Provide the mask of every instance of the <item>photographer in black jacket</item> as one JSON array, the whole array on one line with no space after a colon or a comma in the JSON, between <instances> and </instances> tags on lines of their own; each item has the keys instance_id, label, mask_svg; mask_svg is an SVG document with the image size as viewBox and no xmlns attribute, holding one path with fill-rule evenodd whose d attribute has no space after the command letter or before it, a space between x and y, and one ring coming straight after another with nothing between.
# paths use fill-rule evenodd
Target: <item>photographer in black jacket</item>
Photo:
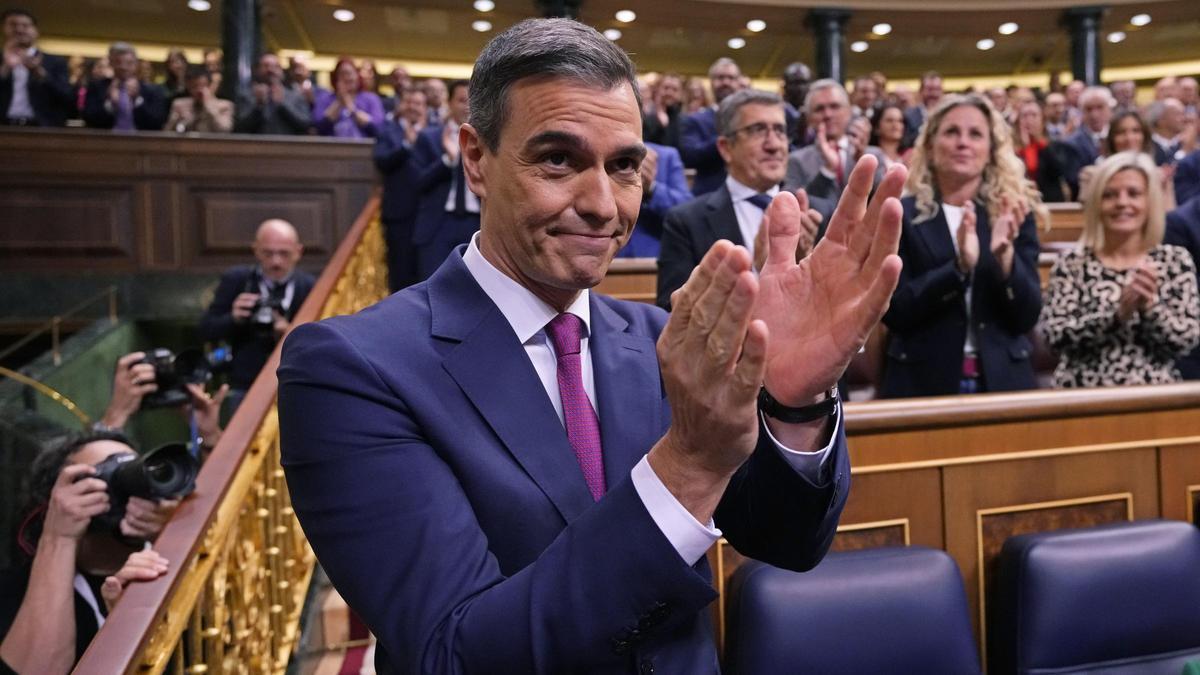
<instances>
[{"instance_id":1,"label":"photographer in black jacket","mask_svg":"<svg viewBox=\"0 0 1200 675\"><path fill-rule=\"evenodd\" d=\"M227 401L228 412L232 414L274 349L276 343L287 331L293 318L316 282L312 275L296 268L304 249L294 228L289 222L279 219L270 219L263 222L257 230L253 249L258 265L237 267L223 274L212 301L200 324L201 339L211 342L227 341L233 353L229 376L230 392Z\"/></svg>"}]
</instances>

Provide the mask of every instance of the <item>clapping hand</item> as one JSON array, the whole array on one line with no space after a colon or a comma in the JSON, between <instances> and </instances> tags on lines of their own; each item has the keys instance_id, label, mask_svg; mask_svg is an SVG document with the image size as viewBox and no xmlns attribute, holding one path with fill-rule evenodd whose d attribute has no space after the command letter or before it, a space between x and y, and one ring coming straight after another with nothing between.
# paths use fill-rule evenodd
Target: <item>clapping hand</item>
<instances>
[{"instance_id":1,"label":"clapping hand","mask_svg":"<svg viewBox=\"0 0 1200 675\"><path fill-rule=\"evenodd\" d=\"M810 254L815 243L823 217L819 211L810 207L806 192L803 188L795 191L801 214L801 224L799 238L796 248L796 261L798 262ZM755 237L754 248L754 268L761 271L766 263L770 247L768 214L764 214L763 225Z\"/></svg>"},{"instance_id":2,"label":"clapping hand","mask_svg":"<svg viewBox=\"0 0 1200 675\"><path fill-rule=\"evenodd\" d=\"M814 140L823 159L824 165L831 172L837 172L841 161L837 147L827 136L827 131L826 123L822 122L818 125Z\"/></svg>"},{"instance_id":3,"label":"clapping hand","mask_svg":"<svg viewBox=\"0 0 1200 675\"><path fill-rule=\"evenodd\" d=\"M1151 261L1146 259L1137 267L1133 271L1118 300L1117 315L1122 322L1128 321L1135 312L1145 312L1158 302L1158 276Z\"/></svg>"},{"instance_id":4,"label":"clapping hand","mask_svg":"<svg viewBox=\"0 0 1200 675\"><path fill-rule=\"evenodd\" d=\"M960 273L966 275L973 271L978 261L980 248L976 225L977 220L974 202L968 202L964 207L963 217L956 236L958 247L957 267Z\"/></svg>"},{"instance_id":5,"label":"clapping hand","mask_svg":"<svg viewBox=\"0 0 1200 675\"><path fill-rule=\"evenodd\" d=\"M1007 279L1011 274L1015 251L1014 241L1027 214L1021 202L1006 196L1002 199L1001 212L995 219L991 227L990 252L1000 266L1003 278ZM972 209L972 218L974 221L974 213Z\"/></svg>"}]
</instances>

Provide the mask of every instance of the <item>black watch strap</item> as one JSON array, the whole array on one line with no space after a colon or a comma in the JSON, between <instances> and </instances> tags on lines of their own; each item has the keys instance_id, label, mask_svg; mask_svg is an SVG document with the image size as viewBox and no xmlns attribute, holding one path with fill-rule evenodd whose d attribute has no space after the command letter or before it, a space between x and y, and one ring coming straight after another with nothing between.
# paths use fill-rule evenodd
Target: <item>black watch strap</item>
<instances>
[{"instance_id":1,"label":"black watch strap","mask_svg":"<svg viewBox=\"0 0 1200 675\"><path fill-rule=\"evenodd\" d=\"M840 400L838 389L835 385L827 392L824 400L807 406L799 407L790 407L778 402L765 388L761 386L758 398L758 407L767 416L785 423L794 424L810 422L834 415Z\"/></svg>"}]
</instances>

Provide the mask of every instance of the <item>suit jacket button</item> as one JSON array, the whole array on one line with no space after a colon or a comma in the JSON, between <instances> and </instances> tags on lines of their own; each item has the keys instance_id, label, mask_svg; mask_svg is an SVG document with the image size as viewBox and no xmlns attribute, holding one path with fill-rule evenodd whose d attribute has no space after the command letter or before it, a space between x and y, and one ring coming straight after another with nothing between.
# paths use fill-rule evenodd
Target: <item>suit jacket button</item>
<instances>
[{"instance_id":1,"label":"suit jacket button","mask_svg":"<svg viewBox=\"0 0 1200 675\"><path fill-rule=\"evenodd\" d=\"M648 659L644 659L639 664L639 675L653 675L654 671L653 663Z\"/></svg>"}]
</instances>

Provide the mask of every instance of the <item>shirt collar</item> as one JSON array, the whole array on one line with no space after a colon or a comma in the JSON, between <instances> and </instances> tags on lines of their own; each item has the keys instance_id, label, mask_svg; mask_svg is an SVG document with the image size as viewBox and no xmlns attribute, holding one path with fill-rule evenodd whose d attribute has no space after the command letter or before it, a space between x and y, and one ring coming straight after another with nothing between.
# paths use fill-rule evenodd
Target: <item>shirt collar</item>
<instances>
[{"instance_id":1,"label":"shirt collar","mask_svg":"<svg viewBox=\"0 0 1200 675\"><path fill-rule=\"evenodd\" d=\"M746 200L759 193L758 191L737 181L732 175L728 175L726 179L726 186L731 195L731 199L734 203ZM762 193L774 197L779 191L780 187L776 184L771 186L772 187Z\"/></svg>"},{"instance_id":2,"label":"shirt collar","mask_svg":"<svg viewBox=\"0 0 1200 675\"><path fill-rule=\"evenodd\" d=\"M516 281L503 273L484 257L478 247L479 234L477 232L472 238L462 258L470 274L509 322L521 343L525 344L544 330L544 328L559 312ZM590 337L590 290L583 289L565 311L579 317L583 322Z\"/></svg>"}]
</instances>

